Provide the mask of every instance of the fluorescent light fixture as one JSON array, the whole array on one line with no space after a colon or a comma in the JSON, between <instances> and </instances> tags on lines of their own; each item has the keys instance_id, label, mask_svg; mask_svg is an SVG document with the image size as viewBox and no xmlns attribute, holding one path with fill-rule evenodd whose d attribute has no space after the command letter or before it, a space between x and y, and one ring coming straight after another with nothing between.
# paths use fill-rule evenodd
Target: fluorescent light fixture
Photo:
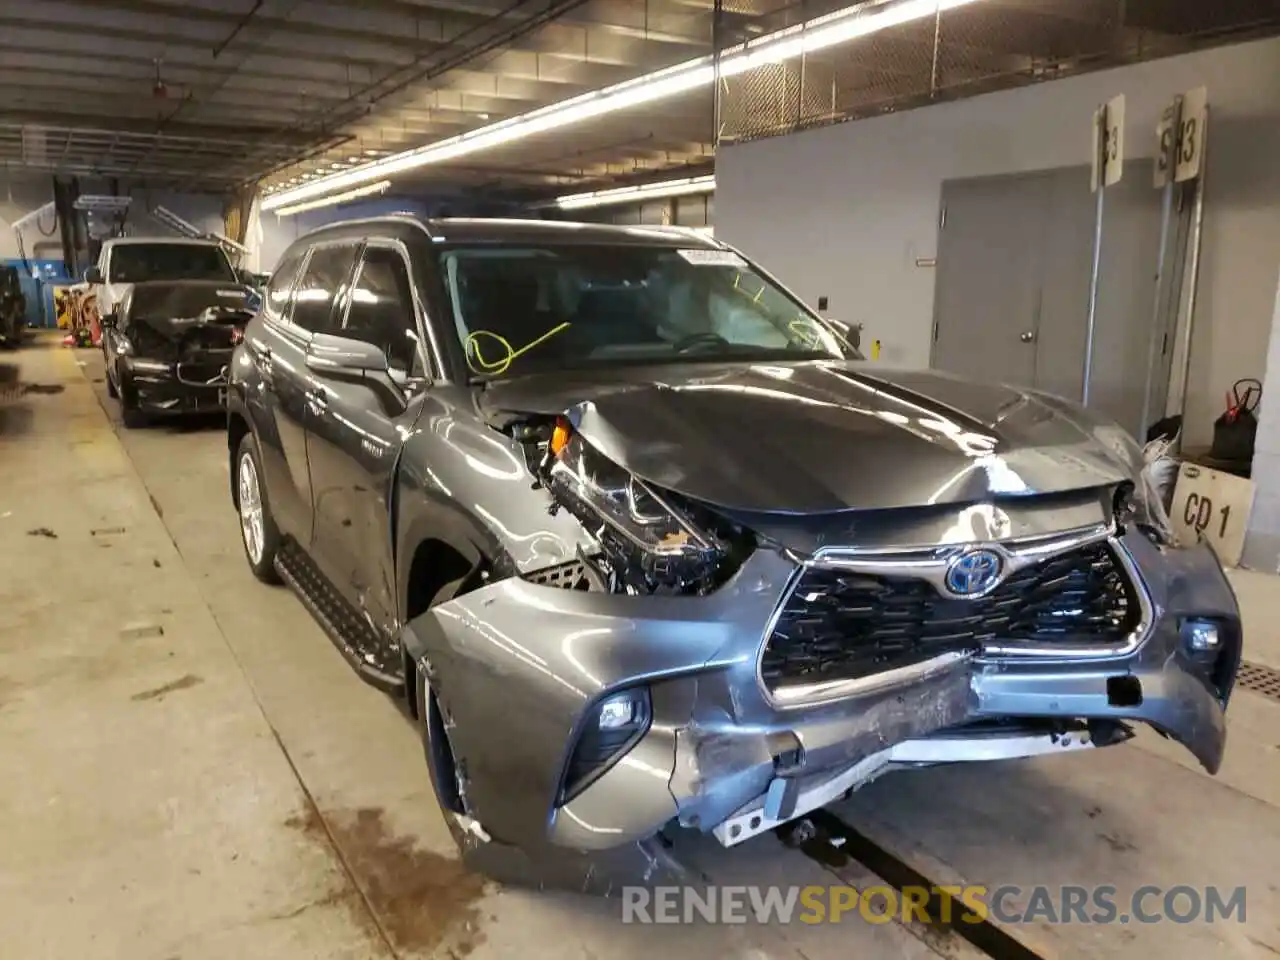
<instances>
[{"instance_id":1,"label":"fluorescent light fixture","mask_svg":"<svg viewBox=\"0 0 1280 960\"><path fill-rule=\"evenodd\" d=\"M638 202L651 199L712 192L715 188L715 175L706 175L625 187L586 192L558 197L554 202L561 209L570 210Z\"/></svg>"},{"instance_id":2,"label":"fluorescent light fixture","mask_svg":"<svg viewBox=\"0 0 1280 960\"><path fill-rule=\"evenodd\" d=\"M277 216L289 216L315 209L343 203L351 200L383 193L391 186L391 180L385 180L378 183L367 185L341 193L325 196L319 199L285 206L277 206L273 208ZM265 201L262 205L265 209L267 205Z\"/></svg>"},{"instance_id":3,"label":"fluorescent light fixture","mask_svg":"<svg viewBox=\"0 0 1280 960\"><path fill-rule=\"evenodd\" d=\"M248 248L221 233L214 231L210 235L221 244L240 254L245 254L249 252Z\"/></svg>"},{"instance_id":4,"label":"fluorescent light fixture","mask_svg":"<svg viewBox=\"0 0 1280 960\"><path fill-rule=\"evenodd\" d=\"M77 197L72 206L79 210L99 212L122 212L130 206L132 197L111 195L95 195L88 194Z\"/></svg>"},{"instance_id":5,"label":"fluorescent light fixture","mask_svg":"<svg viewBox=\"0 0 1280 960\"><path fill-rule=\"evenodd\" d=\"M195 239L205 236L204 231L167 208L158 204L150 213L157 220L176 232L186 237Z\"/></svg>"},{"instance_id":6,"label":"fluorescent light fixture","mask_svg":"<svg viewBox=\"0 0 1280 960\"><path fill-rule=\"evenodd\" d=\"M861 4L745 42L724 52L718 60L708 55L502 120L428 145L377 159L268 196L262 203L262 210L272 210L431 164L442 163L540 133L555 130L606 114L645 104L711 84L719 76L735 76L764 65L781 62L971 3L976 0L900 0L868 7Z\"/></svg>"}]
</instances>

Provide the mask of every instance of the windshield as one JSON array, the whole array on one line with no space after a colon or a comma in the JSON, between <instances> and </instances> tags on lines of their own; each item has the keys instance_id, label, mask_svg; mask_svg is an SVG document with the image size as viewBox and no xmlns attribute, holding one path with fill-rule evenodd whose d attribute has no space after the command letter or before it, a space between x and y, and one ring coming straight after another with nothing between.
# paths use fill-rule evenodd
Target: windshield
<instances>
[{"instance_id":1,"label":"windshield","mask_svg":"<svg viewBox=\"0 0 1280 960\"><path fill-rule=\"evenodd\" d=\"M111 251L107 278L109 282L137 283L164 280L192 280L235 281L236 277L227 258L220 248L214 245L166 243L119 244Z\"/></svg>"},{"instance_id":2,"label":"windshield","mask_svg":"<svg viewBox=\"0 0 1280 960\"><path fill-rule=\"evenodd\" d=\"M820 319L755 271L741 256L725 250L635 246L552 245L533 247L490 246L444 248L439 255L458 333L471 372L480 377L515 375L549 369L596 366L627 362L838 358L857 355Z\"/></svg>"}]
</instances>

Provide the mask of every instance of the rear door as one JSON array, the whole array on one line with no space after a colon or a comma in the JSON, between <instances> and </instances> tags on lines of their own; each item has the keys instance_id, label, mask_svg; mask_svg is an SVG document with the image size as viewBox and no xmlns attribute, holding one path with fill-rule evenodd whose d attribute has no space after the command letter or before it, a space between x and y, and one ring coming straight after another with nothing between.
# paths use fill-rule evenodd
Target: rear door
<instances>
[{"instance_id":1,"label":"rear door","mask_svg":"<svg viewBox=\"0 0 1280 960\"><path fill-rule=\"evenodd\" d=\"M359 248L352 240L311 246L280 310L270 309L270 300L281 297L286 280L278 269L268 292L269 306L261 326L253 329L248 344L267 384L265 392L267 436L259 436L271 509L282 531L309 549L312 537L312 492L305 437L307 393L310 388L305 361L307 346L314 333L332 331L335 304L346 290Z\"/></svg>"},{"instance_id":2,"label":"rear door","mask_svg":"<svg viewBox=\"0 0 1280 960\"><path fill-rule=\"evenodd\" d=\"M394 472L399 451L420 410L426 377L417 343L422 331L419 296L413 281L409 251L400 242L371 238L365 248L348 296L340 307L340 336L375 344L387 355L392 380L402 388L404 403L390 401L385 390L313 373L314 389L309 407L307 437L314 506L313 557L344 598L385 636L395 636L397 613L390 516Z\"/></svg>"}]
</instances>

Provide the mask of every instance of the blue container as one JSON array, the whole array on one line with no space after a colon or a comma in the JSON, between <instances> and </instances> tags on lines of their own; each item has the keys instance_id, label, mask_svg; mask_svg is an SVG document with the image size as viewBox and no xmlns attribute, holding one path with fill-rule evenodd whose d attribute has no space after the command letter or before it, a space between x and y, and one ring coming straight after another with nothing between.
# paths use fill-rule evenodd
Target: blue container
<instances>
[{"instance_id":1,"label":"blue container","mask_svg":"<svg viewBox=\"0 0 1280 960\"><path fill-rule=\"evenodd\" d=\"M42 259L25 262L20 259L5 259L4 264L18 269L21 288L26 300L26 321L29 326L52 328L56 326L56 312L53 295L53 287L68 285L75 282L67 273L63 261Z\"/></svg>"}]
</instances>

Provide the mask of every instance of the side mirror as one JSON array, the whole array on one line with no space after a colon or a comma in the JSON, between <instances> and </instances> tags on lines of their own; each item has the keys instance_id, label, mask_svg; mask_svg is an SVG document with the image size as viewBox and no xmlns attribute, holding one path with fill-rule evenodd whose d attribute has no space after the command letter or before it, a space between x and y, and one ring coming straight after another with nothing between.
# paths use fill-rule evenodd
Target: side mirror
<instances>
[{"instance_id":1,"label":"side mirror","mask_svg":"<svg viewBox=\"0 0 1280 960\"><path fill-rule=\"evenodd\" d=\"M826 318L825 322L843 339L856 350L860 347L861 331L861 325L855 325L832 318Z\"/></svg>"},{"instance_id":2,"label":"side mirror","mask_svg":"<svg viewBox=\"0 0 1280 960\"><path fill-rule=\"evenodd\" d=\"M85 282L92 284L102 284L104 280L101 270L96 266L88 268L85 272L84 277Z\"/></svg>"},{"instance_id":3,"label":"side mirror","mask_svg":"<svg viewBox=\"0 0 1280 960\"><path fill-rule=\"evenodd\" d=\"M328 334L317 333L312 337L306 356L306 364L309 370L319 375L348 382L363 384L373 389L393 413L403 412L407 402L404 391L392 375L386 354L381 348L369 342Z\"/></svg>"}]
</instances>

